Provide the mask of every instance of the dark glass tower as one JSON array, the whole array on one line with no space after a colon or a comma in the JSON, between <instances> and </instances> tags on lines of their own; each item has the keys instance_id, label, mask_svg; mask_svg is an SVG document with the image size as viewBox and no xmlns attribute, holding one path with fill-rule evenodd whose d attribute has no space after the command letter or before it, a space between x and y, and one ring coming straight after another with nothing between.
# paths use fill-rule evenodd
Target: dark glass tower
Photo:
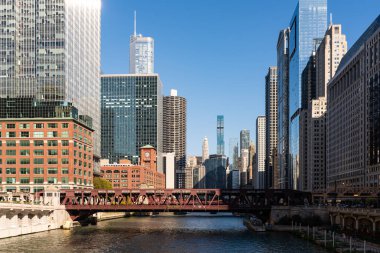
<instances>
[{"instance_id":1,"label":"dark glass tower","mask_svg":"<svg viewBox=\"0 0 380 253\"><path fill-rule=\"evenodd\" d=\"M139 154L139 148L146 145L150 145L156 148L158 155L162 152L162 105L161 82L157 74L141 75L133 74L135 75L103 75L101 78L101 106L102 148L101 153L103 158L107 158L112 162L116 162L122 158L128 158L135 162Z\"/></svg>"}]
</instances>

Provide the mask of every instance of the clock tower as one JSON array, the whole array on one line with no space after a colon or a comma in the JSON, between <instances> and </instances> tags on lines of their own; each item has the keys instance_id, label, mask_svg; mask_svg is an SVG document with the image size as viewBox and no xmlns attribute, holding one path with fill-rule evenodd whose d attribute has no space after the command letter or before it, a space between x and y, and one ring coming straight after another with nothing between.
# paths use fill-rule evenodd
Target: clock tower
<instances>
[{"instance_id":1,"label":"clock tower","mask_svg":"<svg viewBox=\"0 0 380 253\"><path fill-rule=\"evenodd\" d=\"M157 155L156 151L154 147L149 145L147 145L140 148L140 165L151 168L152 169L157 170Z\"/></svg>"}]
</instances>

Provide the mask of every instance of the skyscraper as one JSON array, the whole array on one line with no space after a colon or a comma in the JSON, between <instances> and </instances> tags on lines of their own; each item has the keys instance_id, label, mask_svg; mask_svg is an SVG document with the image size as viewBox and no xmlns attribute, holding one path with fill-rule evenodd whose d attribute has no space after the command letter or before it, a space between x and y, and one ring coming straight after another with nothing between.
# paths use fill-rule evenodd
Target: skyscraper
<instances>
[{"instance_id":1,"label":"skyscraper","mask_svg":"<svg viewBox=\"0 0 380 253\"><path fill-rule=\"evenodd\" d=\"M98 159L100 155L100 24L101 0L72 0L56 1L36 0L34 1L2 1L0 5L0 13L4 18L0 25L2 45L0 50L2 57L0 64L0 97L22 98L31 97L39 100L62 101L71 102L78 109L80 114L87 115L93 119L94 137L94 157Z\"/></svg>"},{"instance_id":2,"label":"skyscraper","mask_svg":"<svg viewBox=\"0 0 380 253\"><path fill-rule=\"evenodd\" d=\"M209 158L209 148L208 141L207 137L204 137L202 144L202 162L203 162L207 159Z\"/></svg>"},{"instance_id":3,"label":"skyscraper","mask_svg":"<svg viewBox=\"0 0 380 253\"><path fill-rule=\"evenodd\" d=\"M246 129L244 129L240 131L240 148L243 149L249 149L250 141L250 131Z\"/></svg>"},{"instance_id":4,"label":"skyscraper","mask_svg":"<svg viewBox=\"0 0 380 253\"><path fill-rule=\"evenodd\" d=\"M268 72L265 78L266 83L265 86L265 103L266 125L266 134L265 138L266 156L265 166L266 166L265 172L266 182L266 188L272 188L275 184L277 189L278 179L274 177L275 173L277 175L277 171L275 172L278 168L274 168L273 156L277 149L277 110L278 112L277 104L277 67L269 67Z\"/></svg>"},{"instance_id":5,"label":"skyscraper","mask_svg":"<svg viewBox=\"0 0 380 253\"><path fill-rule=\"evenodd\" d=\"M225 153L224 133L224 116L222 115L218 115L217 118L217 154L220 155L224 155Z\"/></svg>"},{"instance_id":6,"label":"skyscraper","mask_svg":"<svg viewBox=\"0 0 380 253\"><path fill-rule=\"evenodd\" d=\"M133 160L138 158L140 146L150 145L157 149L157 154L160 158L157 159L158 171L162 172L161 160L160 156L162 152L162 128L163 114L162 95L161 91L162 85L159 76L155 74L144 75L130 74L124 75L102 75L101 80L102 142L102 157L110 160L110 162L115 162L122 158L128 157Z\"/></svg>"},{"instance_id":7,"label":"skyscraper","mask_svg":"<svg viewBox=\"0 0 380 253\"><path fill-rule=\"evenodd\" d=\"M256 156L257 161L256 162L256 168L254 168L254 178L255 182L254 187L257 189L263 189L265 186L265 167L266 147L266 143L265 139L266 135L266 120L265 116L258 116L256 122L256 145L257 149Z\"/></svg>"},{"instance_id":8,"label":"skyscraper","mask_svg":"<svg viewBox=\"0 0 380 253\"><path fill-rule=\"evenodd\" d=\"M341 189L349 190L354 193L368 193L374 190L378 191L380 184L380 95L380 71L379 67L380 63L379 53L380 45L380 17L379 15L344 56L334 76L327 87L327 149L326 153L327 171L327 186L329 190L334 191Z\"/></svg>"},{"instance_id":9,"label":"skyscraper","mask_svg":"<svg viewBox=\"0 0 380 253\"><path fill-rule=\"evenodd\" d=\"M154 39L151 37L145 37L140 34L137 34L136 27L136 13L135 11L134 24L134 34L130 38L130 57L129 74L150 74L154 73Z\"/></svg>"},{"instance_id":10,"label":"skyscraper","mask_svg":"<svg viewBox=\"0 0 380 253\"><path fill-rule=\"evenodd\" d=\"M209 159L206 160L204 164L205 166L205 187L209 189L216 189L214 188L224 189L227 187L227 183L226 172L228 164L227 163L228 160L226 156L222 155L210 155Z\"/></svg>"},{"instance_id":11,"label":"skyscraper","mask_svg":"<svg viewBox=\"0 0 380 253\"><path fill-rule=\"evenodd\" d=\"M304 69L314 48L314 43L313 39L323 37L327 28L327 0L299 0L299 1L290 22L289 47L289 124L290 141L289 144L291 161L289 183L291 189L300 189L300 184L299 151L299 131L301 100L302 96L301 81L302 72Z\"/></svg>"},{"instance_id":12,"label":"skyscraper","mask_svg":"<svg viewBox=\"0 0 380 253\"><path fill-rule=\"evenodd\" d=\"M278 118L277 135L278 141L277 146L279 175L279 179L278 181L280 189L287 189L289 186L289 28L280 31L277 46L277 61L278 85L277 89L278 113Z\"/></svg>"},{"instance_id":13,"label":"skyscraper","mask_svg":"<svg viewBox=\"0 0 380 253\"><path fill-rule=\"evenodd\" d=\"M186 166L186 99L183 97L177 96L177 90L171 90L170 96L164 96L163 99L163 152L168 153L175 152L175 165L176 171L182 171Z\"/></svg>"}]
</instances>

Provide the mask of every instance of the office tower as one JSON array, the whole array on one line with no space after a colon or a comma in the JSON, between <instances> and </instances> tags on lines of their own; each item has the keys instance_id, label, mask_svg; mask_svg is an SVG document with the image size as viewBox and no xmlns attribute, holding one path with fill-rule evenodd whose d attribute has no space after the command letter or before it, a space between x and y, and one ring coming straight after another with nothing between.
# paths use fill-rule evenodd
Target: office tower
<instances>
[{"instance_id":1,"label":"office tower","mask_svg":"<svg viewBox=\"0 0 380 253\"><path fill-rule=\"evenodd\" d=\"M289 48L288 50L289 42L289 29L283 29L279 34L277 46L277 72L278 76L277 99L278 103L277 134L278 141L277 145L279 178L278 181L280 189L285 189L289 188L289 117Z\"/></svg>"},{"instance_id":2,"label":"office tower","mask_svg":"<svg viewBox=\"0 0 380 253\"><path fill-rule=\"evenodd\" d=\"M301 82L302 72L306 66L310 56L314 47L314 38L322 38L327 30L327 0L299 0L290 23L289 46L289 135L289 147L291 162L290 161L289 185L291 189L300 189L301 187L299 160L299 134L300 112L302 95Z\"/></svg>"},{"instance_id":3,"label":"office tower","mask_svg":"<svg viewBox=\"0 0 380 253\"><path fill-rule=\"evenodd\" d=\"M327 153L327 186L329 191L349 190L358 193L362 190L367 190L363 194L372 188L378 190L380 177L380 119L379 115L380 101L380 78L380 72L379 68L380 60L379 54L380 42L380 15L374 21L355 43L343 58L334 76L327 87Z\"/></svg>"},{"instance_id":4,"label":"office tower","mask_svg":"<svg viewBox=\"0 0 380 253\"><path fill-rule=\"evenodd\" d=\"M304 189L304 190L317 193L317 192L322 193L325 191L326 187L326 117L327 103L325 97L320 97L317 99L313 99L310 103L308 108L307 125L308 128L307 133L307 166L307 184Z\"/></svg>"},{"instance_id":5,"label":"office tower","mask_svg":"<svg viewBox=\"0 0 380 253\"><path fill-rule=\"evenodd\" d=\"M176 173L182 173L186 166L186 99L183 97L177 96L177 90L171 90L170 96L164 96L163 99L163 152L168 153L175 152L175 163ZM182 185L186 182L178 183L178 184Z\"/></svg>"},{"instance_id":6,"label":"office tower","mask_svg":"<svg viewBox=\"0 0 380 253\"><path fill-rule=\"evenodd\" d=\"M317 82L316 93L316 97L325 97L327 93L327 83L331 80L335 73L339 65L341 60L347 52L348 48L346 37L342 32L342 26L339 24L333 24L331 23L320 45L317 50L316 61L316 74Z\"/></svg>"},{"instance_id":7,"label":"office tower","mask_svg":"<svg viewBox=\"0 0 380 253\"><path fill-rule=\"evenodd\" d=\"M305 138L304 145L300 149L306 152L304 159L300 159L300 166L304 174L304 182L303 186L304 190L316 192L324 192L326 185L326 112L327 108L326 95L327 84L334 75L337 68L341 60L347 51L347 45L346 36L342 33L342 29L341 25L335 25L331 23L324 37L317 48L314 61L315 67L310 69L303 80L303 84L307 83L306 87L313 87L309 93L308 101L304 101L308 107L303 110L307 112L305 119L306 123L303 130L301 124L301 134L304 133ZM315 95L315 99L311 98Z\"/></svg>"},{"instance_id":8,"label":"office tower","mask_svg":"<svg viewBox=\"0 0 380 253\"><path fill-rule=\"evenodd\" d=\"M241 183L240 181L241 186L243 186L247 185L248 181L248 176L249 158L249 149L241 149L240 162L240 174Z\"/></svg>"},{"instance_id":9,"label":"office tower","mask_svg":"<svg viewBox=\"0 0 380 253\"><path fill-rule=\"evenodd\" d=\"M165 175L166 190L167 189L174 189L176 184L175 164L175 154L174 152L172 153L162 153L162 166L163 172Z\"/></svg>"},{"instance_id":10,"label":"office tower","mask_svg":"<svg viewBox=\"0 0 380 253\"><path fill-rule=\"evenodd\" d=\"M134 34L130 38L130 50L129 73L132 74L154 74L154 39L151 37L145 37L141 34L137 34L136 27L136 13L135 11L134 24Z\"/></svg>"},{"instance_id":11,"label":"office tower","mask_svg":"<svg viewBox=\"0 0 380 253\"><path fill-rule=\"evenodd\" d=\"M258 116L256 122L256 145L257 149L256 156L256 165L254 173L254 178L255 182L254 187L257 189L263 189L265 186L265 169L266 147L266 139L265 141L266 133L266 120L265 116Z\"/></svg>"},{"instance_id":12,"label":"office tower","mask_svg":"<svg viewBox=\"0 0 380 253\"><path fill-rule=\"evenodd\" d=\"M312 53L306 66L302 73L302 103L301 101L302 107L299 111L299 130L300 128L299 137L299 151L300 149L299 158L299 176L300 186L299 190L307 191L309 183L308 152L308 108L309 104L312 100L316 98L316 85L317 87L316 78L316 47L318 47L320 40L315 40L315 49Z\"/></svg>"},{"instance_id":13,"label":"office tower","mask_svg":"<svg viewBox=\"0 0 380 253\"><path fill-rule=\"evenodd\" d=\"M205 187L208 189L214 189L216 188L221 189L225 189L227 185L226 172L228 164L228 160L226 156L222 155L210 155L209 159L206 160L204 164L205 168Z\"/></svg>"},{"instance_id":14,"label":"office tower","mask_svg":"<svg viewBox=\"0 0 380 253\"><path fill-rule=\"evenodd\" d=\"M225 154L224 139L224 116L222 115L218 115L217 118L217 154L219 155L223 155Z\"/></svg>"},{"instance_id":15,"label":"office tower","mask_svg":"<svg viewBox=\"0 0 380 253\"><path fill-rule=\"evenodd\" d=\"M249 149L250 141L250 131L246 129L244 129L240 131L240 149Z\"/></svg>"},{"instance_id":16,"label":"office tower","mask_svg":"<svg viewBox=\"0 0 380 253\"><path fill-rule=\"evenodd\" d=\"M98 161L100 154L100 45L100 22L101 0L70 0L56 1L36 0L34 1L1 1L0 6L0 13L4 18L0 25L2 44L1 48L0 75L0 98L33 98L44 101L68 101L78 108L80 114L87 115L93 119L94 137L94 159ZM96 161L94 170L99 170L98 163Z\"/></svg>"},{"instance_id":17,"label":"office tower","mask_svg":"<svg viewBox=\"0 0 380 253\"><path fill-rule=\"evenodd\" d=\"M277 98L277 67L269 67L268 72L265 78L265 106L266 128L265 145L266 149L265 170L265 182L266 180L265 188L272 188L273 186L278 184L277 177L274 181L274 170L279 168L274 168L273 155L274 155L272 151L277 149L277 144L277 105L278 107Z\"/></svg>"},{"instance_id":18,"label":"office tower","mask_svg":"<svg viewBox=\"0 0 380 253\"><path fill-rule=\"evenodd\" d=\"M209 158L209 150L208 141L207 137L204 137L202 144L202 162L203 162Z\"/></svg>"},{"instance_id":19,"label":"office tower","mask_svg":"<svg viewBox=\"0 0 380 253\"><path fill-rule=\"evenodd\" d=\"M231 184L231 188L234 189L240 189L241 184L239 183L241 182L240 175L241 174L239 169L234 169L230 171Z\"/></svg>"},{"instance_id":20,"label":"office tower","mask_svg":"<svg viewBox=\"0 0 380 253\"><path fill-rule=\"evenodd\" d=\"M2 150L0 154L0 160L3 166L0 170L0 192L29 192L33 193L43 191L52 186L62 189L93 188L93 136L92 121L90 117L78 114L78 109L73 104L60 101L42 101L32 98L0 98L0 142ZM74 154L82 154L77 156Z\"/></svg>"},{"instance_id":21,"label":"office tower","mask_svg":"<svg viewBox=\"0 0 380 253\"><path fill-rule=\"evenodd\" d=\"M247 173L248 174L247 176L248 184L252 186L253 182L253 173L254 163L256 152L256 148L254 143L252 142L254 141L250 141L249 152L249 165Z\"/></svg>"},{"instance_id":22,"label":"office tower","mask_svg":"<svg viewBox=\"0 0 380 253\"><path fill-rule=\"evenodd\" d=\"M238 168L239 149L239 142L238 138L230 138L229 141L229 162L231 170L234 168Z\"/></svg>"},{"instance_id":23,"label":"office tower","mask_svg":"<svg viewBox=\"0 0 380 253\"><path fill-rule=\"evenodd\" d=\"M102 157L110 160L110 162L116 162L120 159L125 158L129 158L133 163L137 163L140 147L147 145L151 145L156 148L159 159L157 159L158 171L162 173L162 160L161 156L162 150L162 114L162 95L161 91L162 85L159 76L155 74L146 75L129 74L125 75L102 75L101 80L101 106L102 140Z\"/></svg>"},{"instance_id":24,"label":"office tower","mask_svg":"<svg viewBox=\"0 0 380 253\"><path fill-rule=\"evenodd\" d=\"M193 174L192 172L193 178L193 188L202 189L206 188L205 177L205 166L201 164L199 164L193 168Z\"/></svg>"}]
</instances>

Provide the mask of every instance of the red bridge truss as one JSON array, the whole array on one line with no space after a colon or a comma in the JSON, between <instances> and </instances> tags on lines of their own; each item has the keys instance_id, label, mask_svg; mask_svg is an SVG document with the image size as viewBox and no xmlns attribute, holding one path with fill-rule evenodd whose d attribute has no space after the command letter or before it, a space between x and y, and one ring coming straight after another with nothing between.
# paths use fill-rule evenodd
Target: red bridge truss
<instances>
[{"instance_id":1,"label":"red bridge truss","mask_svg":"<svg viewBox=\"0 0 380 253\"><path fill-rule=\"evenodd\" d=\"M61 204L65 206L67 211L72 212L105 212L109 211L116 212L215 212L236 212L243 213L252 212L256 210L268 210L273 205L303 205L306 198L310 201L311 195L307 193L290 190L243 190L201 189L143 189L137 190L125 189L103 190L84 190L61 190Z\"/></svg>"}]
</instances>

